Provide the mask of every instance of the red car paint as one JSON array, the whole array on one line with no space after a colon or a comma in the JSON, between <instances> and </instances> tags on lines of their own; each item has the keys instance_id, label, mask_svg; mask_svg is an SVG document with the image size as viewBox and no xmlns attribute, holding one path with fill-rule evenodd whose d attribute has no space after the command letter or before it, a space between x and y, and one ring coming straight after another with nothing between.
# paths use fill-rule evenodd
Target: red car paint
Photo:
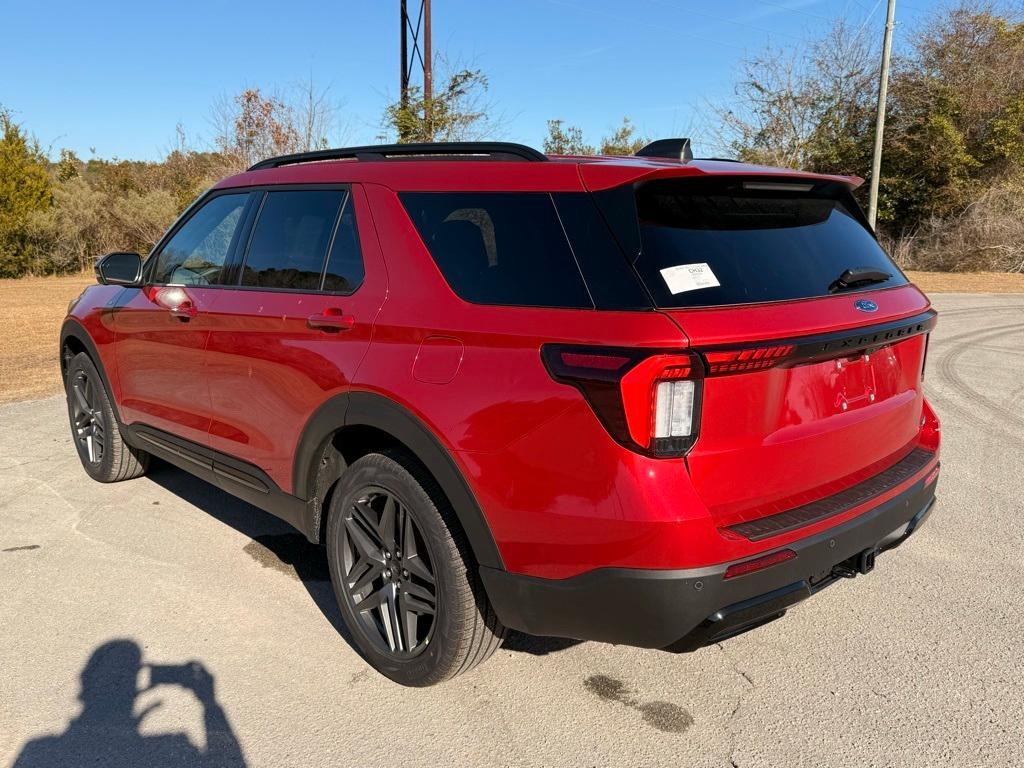
<instances>
[{"instance_id":1,"label":"red car paint","mask_svg":"<svg viewBox=\"0 0 1024 768\"><path fill-rule=\"evenodd\" d=\"M678 162L644 159L566 158L546 163L488 162L319 162L248 172L219 182L217 189L289 184L351 184L365 266L365 281L351 296L215 287L89 287L69 314L89 335L102 361L122 423L150 425L258 466L286 493L294 493L296 449L303 430L319 407L340 392L376 392L414 415L446 450L478 501L507 571L558 580L603 567L662 569L690 568L752 558L845 522L912 486L934 471L938 461L938 422L922 393L923 335L885 345L865 359L840 359L704 379L699 438L685 458L661 459L639 453L614 440L578 389L555 381L541 362L541 345L563 344L679 351L795 339L913 317L930 308L927 298L912 284L855 295L876 301L880 310L869 318L855 308L851 295L729 307L637 312L490 306L466 302L454 294L419 236L397 194L412 191L594 192L653 178L726 176L832 180L853 187L859 181L711 161ZM935 453L925 467L882 495L833 517L761 541L751 541L725 528L829 496L891 466L918 445ZM310 326L310 317L336 317L347 330Z\"/></svg>"}]
</instances>

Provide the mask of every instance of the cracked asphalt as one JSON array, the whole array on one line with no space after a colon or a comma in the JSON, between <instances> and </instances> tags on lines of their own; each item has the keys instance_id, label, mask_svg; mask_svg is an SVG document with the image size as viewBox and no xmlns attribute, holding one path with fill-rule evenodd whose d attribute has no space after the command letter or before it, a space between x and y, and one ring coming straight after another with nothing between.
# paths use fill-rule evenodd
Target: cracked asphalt
<instances>
[{"instance_id":1,"label":"cracked asphalt","mask_svg":"<svg viewBox=\"0 0 1024 768\"><path fill-rule=\"evenodd\" d=\"M86 479L71 445L62 397L0 406L0 763L25 765L235 765L264 766L374 765L659 766L1008 766L1024 764L1024 696L1020 685L1024 647L1024 471L1024 296L936 295L942 317L930 345L926 389L944 422L943 469L936 512L912 542L880 558L874 573L830 588L772 625L688 656L514 635L489 663L453 682L424 691L400 688L368 669L335 628L339 623L322 554L283 524L175 469L159 465L147 479L103 487Z\"/></svg>"}]
</instances>

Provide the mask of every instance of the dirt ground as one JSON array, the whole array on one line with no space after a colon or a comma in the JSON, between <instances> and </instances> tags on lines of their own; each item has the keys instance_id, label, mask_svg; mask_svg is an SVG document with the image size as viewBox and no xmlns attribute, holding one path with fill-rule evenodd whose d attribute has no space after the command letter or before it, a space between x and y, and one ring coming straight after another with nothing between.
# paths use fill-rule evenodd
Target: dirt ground
<instances>
[{"instance_id":1,"label":"dirt ground","mask_svg":"<svg viewBox=\"0 0 1024 768\"><path fill-rule=\"evenodd\" d=\"M967 273L952 273L907 271L907 276L927 293L1024 293L1024 273L993 273L989 272Z\"/></svg>"},{"instance_id":2,"label":"dirt ground","mask_svg":"<svg viewBox=\"0 0 1024 768\"><path fill-rule=\"evenodd\" d=\"M58 342L60 327L70 301L79 295L84 288L95 281L90 274L63 277L8 279L0 280L0 402L33 399L60 391L58 355Z\"/></svg>"},{"instance_id":3,"label":"dirt ground","mask_svg":"<svg viewBox=\"0 0 1024 768\"><path fill-rule=\"evenodd\" d=\"M60 277L11 279L0 280L0 402L34 399L60 391L57 345L60 325L65 314L68 303L94 281L91 274ZM959 274L950 273L908 272L908 276L927 293L955 292L970 293L1024 293L1024 274L980 273Z\"/></svg>"}]
</instances>

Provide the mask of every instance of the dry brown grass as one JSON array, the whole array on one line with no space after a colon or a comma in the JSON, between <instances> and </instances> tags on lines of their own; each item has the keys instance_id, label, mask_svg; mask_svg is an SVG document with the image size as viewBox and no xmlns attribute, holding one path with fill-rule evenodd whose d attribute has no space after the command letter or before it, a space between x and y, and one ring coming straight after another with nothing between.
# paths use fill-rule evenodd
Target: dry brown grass
<instances>
[{"instance_id":1,"label":"dry brown grass","mask_svg":"<svg viewBox=\"0 0 1024 768\"><path fill-rule=\"evenodd\" d=\"M970 203L958 212L942 218L933 217L922 222L912 231L894 239L882 235L883 242L899 264L905 268L936 272L991 273L1024 273L1024 175L1003 178L978 191Z\"/></svg>"},{"instance_id":2,"label":"dry brown grass","mask_svg":"<svg viewBox=\"0 0 1024 768\"><path fill-rule=\"evenodd\" d=\"M1024 273L975 272L965 273L906 271L907 276L926 293L960 292L965 293L1024 293Z\"/></svg>"},{"instance_id":3,"label":"dry brown grass","mask_svg":"<svg viewBox=\"0 0 1024 768\"><path fill-rule=\"evenodd\" d=\"M69 302L94 280L90 274L64 277L9 279L0 279L0 403L46 396L60 391L58 352L59 329ZM1024 293L1024 274L984 273L943 273L910 271L907 275L926 292Z\"/></svg>"},{"instance_id":4,"label":"dry brown grass","mask_svg":"<svg viewBox=\"0 0 1024 768\"><path fill-rule=\"evenodd\" d=\"M60 391L58 354L59 332L69 302L94 280L91 275L76 275L64 277L8 279L0 279L0 402L5 402L40 397Z\"/></svg>"}]
</instances>

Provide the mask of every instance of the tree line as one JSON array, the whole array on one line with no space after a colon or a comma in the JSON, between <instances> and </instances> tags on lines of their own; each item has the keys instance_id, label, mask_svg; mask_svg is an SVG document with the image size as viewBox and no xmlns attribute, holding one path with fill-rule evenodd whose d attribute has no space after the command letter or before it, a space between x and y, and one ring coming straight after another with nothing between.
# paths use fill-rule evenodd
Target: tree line
<instances>
[{"instance_id":1,"label":"tree line","mask_svg":"<svg viewBox=\"0 0 1024 768\"><path fill-rule=\"evenodd\" d=\"M923 25L909 31L906 48L895 55L890 85L880 189L878 224L880 238L903 267L955 271L986 270L1024 272L1024 22L990 3L971 0L935 12ZM80 158L64 149L55 161L6 109L0 108L0 277L88 270L96 256L112 250L148 251L177 215L211 183L271 155L325 148L338 120L338 108L311 83L284 95L248 89L213 106L214 137L207 148L192 148L181 128L162 162ZM769 49L742 62L730 99L706 105L707 135L695 139L697 146L745 161L820 172L868 176L871 163L879 57L877 41L839 21L821 37L787 49ZM488 100L488 80L482 71L441 62L436 92L428 99L416 88L384 110L381 138L409 142L501 138L502 117ZM627 116L611 134L591 143L579 128L559 117L548 121L543 147L550 154L632 154L648 140Z\"/></svg>"},{"instance_id":2,"label":"tree line","mask_svg":"<svg viewBox=\"0 0 1024 768\"><path fill-rule=\"evenodd\" d=\"M878 226L881 238L897 261L907 267L945 271L1024 272L1024 23L986 2L965 2L936 11L922 27L910 31L907 50L894 58L890 82L879 193ZM719 142L741 160L829 173L869 175L874 137L879 54L875 41L839 22L822 38L800 51L770 50L745 62L731 104L713 106ZM866 198L867 184L859 192Z\"/></svg>"}]
</instances>

